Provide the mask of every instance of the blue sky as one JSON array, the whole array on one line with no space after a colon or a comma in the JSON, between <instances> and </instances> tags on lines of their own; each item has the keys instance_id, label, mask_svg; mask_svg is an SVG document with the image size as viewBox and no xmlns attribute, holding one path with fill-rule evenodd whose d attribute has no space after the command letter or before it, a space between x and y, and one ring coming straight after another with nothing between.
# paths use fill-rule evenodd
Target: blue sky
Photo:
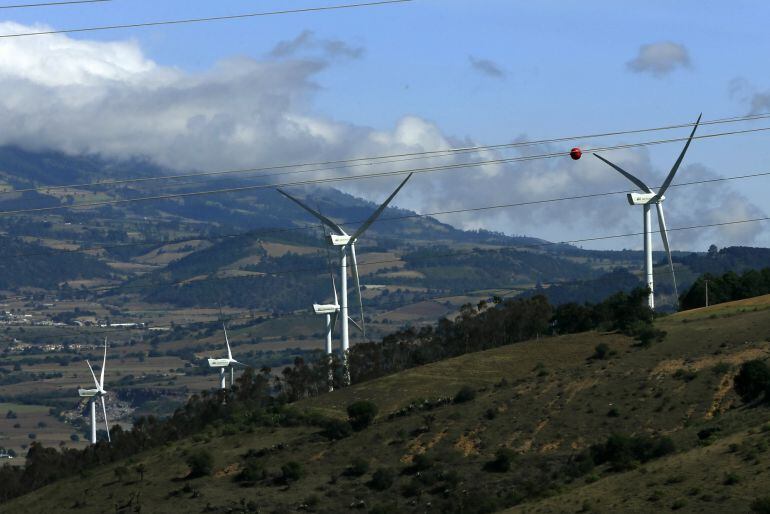
<instances>
[{"instance_id":1,"label":"blue sky","mask_svg":"<svg viewBox=\"0 0 770 514\"><path fill-rule=\"evenodd\" d=\"M770 5L756 2L648 1L614 2L467 0L418 0L410 4L180 26L112 31L71 36L84 42L134 41L146 59L190 77L216 73L217 63L238 56L260 62L275 61L272 49L310 30L306 46L285 59L322 61L324 65L297 80L311 82L292 112L344 125L348 132L366 129L391 133L406 116L422 119L450 142L464 140L482 144L652 126L693 120L701 110L706 120L770 109L765 93L770 90L766 62L770 41L766 29ZM5 19L28 25L41 23L58 28L232 14L338 3L315 0L289 1L116 0L103 4L2 11ZM549 206L538 213L447 220L465 227L478 226L557 239L636 229L638 217L619 197L595 206L572 205L570 209L595 209L582 226L559 216L566 205ZM694 142L680 180L769 170L768 133ZM703 220L707 205L719 211L719 218L708 218L706 222L740 218L744 214L768 213L765 200L770 190L770 180L764 178L730 183L731 202L720 203L720 189L713 186L693 189L684 206L673 204L668 225L679 226ZM473 206L498 202L504 193L492 199L483 189L462 199L449 185L424 181L402 205L427 212L447 194L450 205ZM657 148L619 154L617 158L643 167L638 172L653 183L667 171L679 150L679 145L664 145ZM712 233L681 238L683 246L701 249L712 237L717 243L770 245L766 223L752 233ZM581 173L595 178L575 190L624 188L623 179L589 162L559 164L570 167L569 180L580 180ZM563 184L548 195L548 184L528 190L511 177L505 183L511 198L566 195L571 188ZM657 138L653 135L580 143L586 145ZM623 218L616 231L601 224L606 214ZM603 247L639 247L637 240L596 244ZM330 52L329 42L341 43L349 52ZM681 54L654 53L668 43ZM739 128L762 126L762 122L733 126ZM374 189L373 200L389 186ZM542 173L557 172L553 167L544 166ZM650 54L644 55L643 45L651 45ZM514 168L500 172L514 174L522 171Z\"/></svg>"}]
</instances>

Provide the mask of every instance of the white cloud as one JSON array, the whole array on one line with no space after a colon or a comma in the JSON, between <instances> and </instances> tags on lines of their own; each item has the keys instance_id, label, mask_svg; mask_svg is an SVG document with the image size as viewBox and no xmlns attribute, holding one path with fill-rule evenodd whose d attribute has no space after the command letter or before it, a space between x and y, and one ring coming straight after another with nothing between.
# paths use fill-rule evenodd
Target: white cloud
<instances>
[{"instance_id":1,"label":"white cloud","mask_svg":"<svg viewBox=\"0 0 770 514\"><path fill-rule=\"evenodd\" d=\"M28 148L55 149L75 154L92 153L114 158L146 158L175 170L215 170L256 167L291 162L313 162L473 146L476 142L448 137L435 123L406 113L391 130L377 130L319 115L313 108L316 75L330 65L328 58L232 58L202 73L191 73L158 64L147 58L135 42L94 42L59 35L21 40L0 40L0 113L6 129L0 132L0 144L17 144ZM418 174L396 200L397 205L424 213L628 189L625 179L590 155L575 163L567 155L562 159L548 159ZM641 214L629 207L621 196L456 214L439 218L465 228L481 228L546 237L557 240L638 231ZM559 147L545 146L495 152L475 153L353 168L345 172L352 174L459 163L565 150ZM392 190L398 177L338 183L344 190L378 202ZM646 150L614 152L611 158L635 170L652 168ZM674 226L687 216L677 190L668 222ZM719 197L724 209L735 209L743 200L736 195ZM0 23L0 31L26 32L29 27ZM748 242L755 233L736 234L736 241ZM612 245L640 247L640 239ZM341 174L337 170L317 173L316 177Z\"/></svg>"},{"instance_id":2,"label":"white cloud","mask_svg":"<svg viewBox=\"0 0 770 514\"><path fill-rule=\"evenodd\" d=\"M639 73L649 73L656 77L661 77L667 75L678 68L686 68L691 66L689 54L686 48L680 44L668 41L664 41L641 46L636 57L626 64L633 71Z\"/></svg>"}]
</instances>

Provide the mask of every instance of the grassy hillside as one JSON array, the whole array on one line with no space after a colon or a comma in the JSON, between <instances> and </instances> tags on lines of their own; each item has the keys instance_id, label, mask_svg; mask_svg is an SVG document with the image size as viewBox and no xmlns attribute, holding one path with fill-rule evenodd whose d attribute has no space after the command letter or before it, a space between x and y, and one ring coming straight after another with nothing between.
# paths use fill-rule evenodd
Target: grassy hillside
<instances>
[{"instance_id":1,"label":"grassy hillside","mask_svg":"<svg viewBox=\"0 0 770 514\"><path fill-rule=\"evenodd\" d=\"M355 508L365 512L490 512L517 505L522 512L598 512L678 510L693 512L747 512L753 499L767 491L768 432L762 428L770 417L767 407L745 407L732 390L731 381L742 361L770 358L770 296L669 316L656 324L669 333L664 342L640 349L626 336L594 332L526 342L428 365L295 404L298 409L344 418L346 407L355 400L368 399L379 405L380 414L373 426L338 441L330 441L312 427L256 427L247 423L211 427L201 434L52 485L0 507L1 512L38 512L74 509L80 512L106 512L125 505L123 512L177 512L340 512ZM653 437L670 436L677 452L620 474L602 466L577 475L570 472L571 459L593 444L604 442L612 433ZM203 449L213 456L212 475L189 479L188 457ZM453 396L463 386L471 386L476 398L460 403L447 403L439 399ZM502 454L513 463L506 473L489 464ZM254 472L253 482L235 482L236 477L248 465ZM597 344L606 343L611 352L603 359L593 358Z\"/></svg>"}]
</instances>

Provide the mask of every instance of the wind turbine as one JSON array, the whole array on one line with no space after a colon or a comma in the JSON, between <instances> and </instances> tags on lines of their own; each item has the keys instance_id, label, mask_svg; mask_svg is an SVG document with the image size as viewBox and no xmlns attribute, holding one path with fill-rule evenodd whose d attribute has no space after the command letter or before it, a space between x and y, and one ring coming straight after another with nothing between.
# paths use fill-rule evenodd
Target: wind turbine
<instances>
[{"instance_id":1,"label":"wind turbine","mask_svg":"<svg viewBox=\"0 0 770 514\"><path fill-rule=\"evenodd\" d=\"M319 212L311 208L282 190L276 190L297 204L318 219L332 231L328 238L328 242L331 246L339 247L340 255L341 281L340 314L342 319L341 328L342 352L344 383L350 385L350 371L348 365L349 337L349 328L348 324L349 318L347 276L347 257L349 252L352 262L352 272L358 295L358 299L361 317L361 330L365 338L365 326L360 283L355 248L355 244L360 237L376 220L411 177L411 172L393 192L356 231L351 235L344 231L341 226Z\"/></svg>"},{"instance_id":2,"label":"wind turbine","mask_svg":"<svg viewBox=\"0 0 770 514\"><path fill-rule=\"evenodd\" d=\"M325 336L326 344L325 348L327 356L327 364L329 368L328 385L330 393L334 389L333 384L332 355L333 354L332 341L333 334L340 311L340 307L335 282L333 276L331 277L334 297L334 303L330 304L313 304L313 310L316 315L325 316ZM363 326L359 324L351 318L348 320L357 328L363 332Z\"/></svg>"},{"instance_id":3,"label":"wind turbine","mask_svg":"<svg viewBox=\"0 0 770 514\"><path fill-rule=\"evenodd\" d=\"M231 388L234 382L234 365L240 365L244 366L246 365L238 361L233 358L225 325L223 325L227 351L227 358L209 358L208 363L211 368L220 368L220 386L222 390L226 389L226 371L228 367L230 370Z\"/></svg>"},{"instance_id":4,"label":"wind turbine","mask_svg":"<svg viewBox=\"0 0 770 514\"><path fill-rule=\"evenodd\" d=\"M107 339L105 338L104 356L102 366L100 372L100 378L98 381L88 359L86 362L91 372L95 385L95 389L79 389L78 392L80 397L90 398L91 434L91 444L96 444L96 404L97 398L100 399L104 416L105 430L106 428L108 442L111 442L105 402L104 396L107 394L104 388L104 382L107 348Z\"/></svg>"},{"instance_id":5,"label":"wind turbine","mask_svg":"<svg viewBox=\"0 0 770 514\"><path fill-rule=\"evenodd\" d=\"M670 185L686 153L701 120L702 113L696 121L689 137L681 153L657 193L648 186L640 179L606 159L595 153L595 156L616 170L641 189L644 193L629 193L627 198L630 205L643 205L645 266L646 282L649 289L648 304L651 309L655 308L654 297L651 225L651 204L656 207L660 232L667 256L672 275L675 294L678 299L678 293L674 268L670 248L665 220L662 203L665 199L664 194Z\"/></svg>"}]
</instances>

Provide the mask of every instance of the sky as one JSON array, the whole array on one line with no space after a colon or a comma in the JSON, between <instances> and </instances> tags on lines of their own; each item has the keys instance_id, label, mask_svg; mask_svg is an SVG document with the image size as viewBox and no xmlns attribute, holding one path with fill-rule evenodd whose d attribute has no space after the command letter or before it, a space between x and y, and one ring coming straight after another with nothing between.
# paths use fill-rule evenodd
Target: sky
<instances>
[{"instance_id":1,"label":"sky","mask_svg":"<svg viewBox=\"0 0 770 514\"><path fill-rule=\"evenodd\" d=\"M6 121L0 143L104 155L109 158L145 157L176 170L211 170L339 159L503 143L693 122L700 112L707 120L770 111L770 78L765 65L770 43L764 22L770 18L770 4L756 2L626 1L621 9L611 1L416 0L405 4L196 24L33 37L0 39L0 113ZM468 159L488 159L564 151L562 158L417 174L394 204L425 213L629 189L625 178L591 156L573 162L566 155L572 145L592 147L687 136L688 128L671 131L569 142L472 155ZM0 10L0 34L259 12L346 3L342 0L223 0L114 0L95 4ZM605 197L439 216L441 220L463 228L480 228L564 242L641 231L641 208L629 206L622 194ZM671 189L664 204L669 229L769 216L770 176ZM770 131L694 141L674 183L770 171ZM708 229L672 231L670 237L674 250L705 250L709 244L770 246L768 221ZM660 184L681 150L682 142L603 154L652 185ZM374 201L382 200L398 182L398 177L340 183L339 188ZM365 168L377 172L460 162L459 156ZM641 248L641 236L582 243L589 248ZM769 120L700 128L699 134L770 126ZM342 173L338 170L317 173L319 177Z\"/></svg>"}]
</instances>

